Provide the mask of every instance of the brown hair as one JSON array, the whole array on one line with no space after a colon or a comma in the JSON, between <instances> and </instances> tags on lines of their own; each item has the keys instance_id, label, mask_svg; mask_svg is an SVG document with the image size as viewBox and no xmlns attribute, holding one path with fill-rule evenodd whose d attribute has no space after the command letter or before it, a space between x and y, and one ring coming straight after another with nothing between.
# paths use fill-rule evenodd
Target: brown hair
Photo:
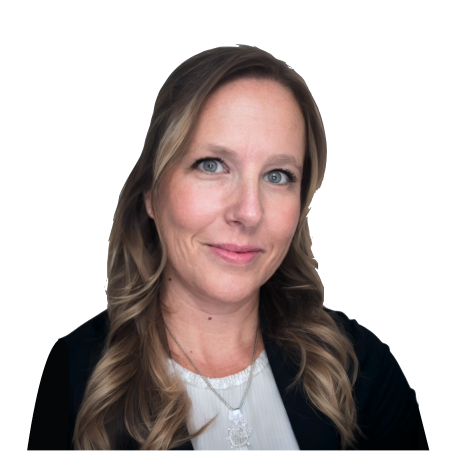
<instances>
[{"instance_id":1,"label":"brown hair","mask_svg":"<svg viewBox=\"0 0 451 451\"><path fill-rule=\"evenodd\" d=\"M352 344L323 309L323 288L312 252L307 216L314 193L321 185L326 167L326 140L322 120L316 104L304 80L284 62L255 47L242 45L235 47L221 47L205 51L190 58L174 70L159 92L142 153L121 191L110 237L108 257L108 285L107 292L110 327L103 354L90 377L76 421L74 444L77 449L95 448L104 449L117 447L122 435L130 434L142 449L170 449L202 433L211 422L192 435L188 434L186 424L190 409L190 401L182 383L166 371L169 349L163 324L160 298L161 276L167 260L165 244L160 239L158 217L158 191L162 178L184 153L191 139L203 106L213 91L226 82L243 77L273 80L290 89L301 108L306 125L307 145L301 184L301 209L298 225L286 257L275 273L261 288L260 307L269 319L267 334L284 349L287 356L299 366L299 372L293 386L302 384L310 402L333 421L340 435L343 448L354 444L359 431L353 394L353 387L357 377L358 363ZM144 205L143 193L151 191L155 220L149 218Z\"/></svg>"}]
</instances>

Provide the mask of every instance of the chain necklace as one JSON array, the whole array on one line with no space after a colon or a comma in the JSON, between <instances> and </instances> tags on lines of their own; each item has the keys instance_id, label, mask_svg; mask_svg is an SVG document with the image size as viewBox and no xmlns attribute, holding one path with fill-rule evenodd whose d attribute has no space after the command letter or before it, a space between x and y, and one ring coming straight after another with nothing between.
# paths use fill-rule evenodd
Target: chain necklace
<instances>
[{"instance_id":1,"label":"chain necklace","mask_svg":"<svg viewBox=\"0 0 451 451\"><path fill-rule=\"evenodd\" d=\"M229 411L229 419L232 424L228 429L228 434L226 438L230 443L232 449L237 449L246 445L250 445L248 439L252 431L246 428L247 424L241 411L242 406L249 389L252 379L258 340L258 326L257 329L250 373L245 391L238 407L234 408L213 388L208 379L200 371L182 347L166 323L165 321L164 324L169 333L184 355L188 360L202 379L210 389L218 398L222 403L226 405Z\"/></svg>"}]
</instances>

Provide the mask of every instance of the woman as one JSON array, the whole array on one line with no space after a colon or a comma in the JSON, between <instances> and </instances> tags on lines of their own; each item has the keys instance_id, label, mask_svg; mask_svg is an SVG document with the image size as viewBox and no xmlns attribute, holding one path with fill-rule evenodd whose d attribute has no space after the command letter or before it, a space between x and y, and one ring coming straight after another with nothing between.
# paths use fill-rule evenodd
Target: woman
<instances>
[{"instance_id":1,"label":"woman","mask_svg":"<svg viewBox=\"0 0 451 451\"><path fill-rule=\"evenodd\" d=\"M252 46L214 48L188 59L171 74L158 95L143 151L121 193L110 238L108 265L108 309L56 343L49 356L39 390L30 434L29 449L333 449L348 448L391 449L428 449L416 398L388 347L355 321L323 306L323 288L312 253L307 218L310 203L323 178L326 164L326 140L319 111L303 79L283 62Z\"/></svg>"}]
</instances>

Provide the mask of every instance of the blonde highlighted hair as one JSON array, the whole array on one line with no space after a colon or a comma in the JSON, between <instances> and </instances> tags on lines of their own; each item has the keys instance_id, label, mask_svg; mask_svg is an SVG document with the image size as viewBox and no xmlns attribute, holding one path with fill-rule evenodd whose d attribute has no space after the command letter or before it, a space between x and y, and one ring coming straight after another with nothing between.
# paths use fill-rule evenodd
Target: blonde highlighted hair
<instances>
[{"instance_id":1,"label":"blonde highlighted hair","mask_svg":"<svg viewBox=\"0 0 451 451\"><path fill-rule=\"evenodd\" d=\"M160 238L158 191L163 177L185 152L195 129L202 107L213 92L226 82L241 78L269 79L280 83L292 92L302 111L307 129L307 146L301 185L301 210L298 225L286 257L275 273L261 288L260 307L268 319L268 334L300 368L293 386L303 386L307 397L314 406L332 420L341 437L341 446L345 448L353 445L359 432L353 389L357 377L358 363L352 344L323 309L323 286L317 271L318 265L313 256L307 216L314 193L321 185L326 167L326 140L322 120L316 104L304 80L284 62L255 47L241 45L236 47L220 47L203 52L182 63L169 77L159 92L142 153L121 191L110 237L108 256L108 283L107 292L110 326L102 356L90 377L76 421L74 436L75 449L112 449L120 447L125 437L130 436L140 449L172 449L202 433L208 425L190 436L186 426L190 408L190 401L181 383L166 371L169 349L163 324L160 298L161 276L167 260L165 244ZM151 193L155 219L149 218L144 205L144 195L147 191Z\"/></svg>"}]
</instances>

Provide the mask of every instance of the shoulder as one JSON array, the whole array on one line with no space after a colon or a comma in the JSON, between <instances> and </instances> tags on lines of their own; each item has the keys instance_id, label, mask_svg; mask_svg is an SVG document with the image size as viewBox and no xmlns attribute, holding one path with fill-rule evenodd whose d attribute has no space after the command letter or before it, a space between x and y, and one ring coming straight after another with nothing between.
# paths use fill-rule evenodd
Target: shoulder
<instances>
[{"instance_id":1,"label":"shoulder","mask_svg":"<svg viewBox=\"0 0 451 451\"><path fill-rule=\"evenodd\" d=\"M415 392L409 385L405 376L388 345L382 342L376 335L353 319L349 319L344 313L324 308L340 329L352 341L359 364L359 374L354 388L356 402L362 430L367 436L374 449L428 449Z\"/></svg>"},{"instance_id":2,"label":"shoulder","mask_svg":"<svg viewBox=\"0 0 451 451\"><path fill-rule=\"evenodd\" d=\"M109 327L109 319L107 310L105 310L87 321L70 333L62 338L68 347L90 346L97 341L103 341L106 337Z\"/></svg>"},{"instance_id":3,"label":"shoulder","mask_svg":"<svg viewBox=\"0 0 451 451\"><path fill-rule=\"evenodd\" d=\"M105 310L56 342L51 351L47 360L41 380L35 406L29 440L28 449L71 449L76 417L81 403L88 379L102 354L109 327L109 320L107 311Z\"/></svg>"},{"instance_id":4,"label":"shoulder","mask_svg":"<svg viewBox=\"0 0 451 451\"><path fill-rule=\"evenodd\" d=\"M342 332L349 338L353 345L360 364L368 364L370 359L374 361L382 358L385 353L389 352L389 347L385 344L372 332L360 324L354 319L350 319L345 313L323 307L324 311L332 318Z\"/></svg>"},{"instance_id":5,"label":"shoulder","mask_svg":"<svg viewBox=\"0 0 451 451\"><path fill-rule=\"evenodd\" d=\"M388 345L384 343L372 332L360 324L354 319L350 319L347 315L342 312L324 308L324 311L334 320L341 332L347 336L353 345L356 356L358 360L358 377L355 389L358 398L363 407L368 407L373 408L375 402L389 390L390 384L396 384L403 392L408 393L410 388L404 375L395 358L392 354Z\"/></svg>"},{"instance_id":6,"label":"shoulder","mask_svg":"<svg viewBox=\"0 0 451 451\"><path fill-rule=\"evenodd\" d=\"M107 309L99 314L87 321L70 333L60 339L66 345L70 360L78 359L78 363L82 363L83 361L90 360L94 357L99 357L102 352L109 329L109 319Z\"/></svg>"},{"instance_id":7,"label":"shoulder","mask_svg":"<svg viewBox=\"0 0 451 451\"><path fill-rule=\"evenodd\" d=\"M71 411L77 411L83 395L88 380L92 372L102 355L104 348L109 328L109 319L107 309L99 314L92 318L64 337L60 338L59 342L63 342L67 349L71 399Z\"/></svg>"},{"instance_id":8,"label":"shoulder","mask_svg":"<svg viewBox=\"0 0 451 451\"><path fill-rule=\"evenodd\" d=\"M109 327L109 318L107 310L105 310L94 317L93 317L65 336L59 339L60 342L64 342L67 348L69 355L97 352L98 348L102 349L108 333Z\"/></svg>"}]
</instances>

